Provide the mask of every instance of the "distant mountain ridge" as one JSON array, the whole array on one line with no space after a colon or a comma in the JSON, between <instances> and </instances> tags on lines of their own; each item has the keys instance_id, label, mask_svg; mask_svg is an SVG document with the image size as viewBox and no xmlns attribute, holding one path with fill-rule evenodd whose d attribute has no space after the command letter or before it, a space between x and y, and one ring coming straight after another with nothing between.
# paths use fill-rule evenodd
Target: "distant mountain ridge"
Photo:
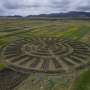
<instances>
[{"instance_id":1,"label":"distant mountain ridge","mask_svg":"<svg viewBox=\"0 0 90 90\"><path fill-rule=\"evenodd\" d=\"M26 17L90 17L90 12L81 12L71 11L73 12L62 13L58 13L46 14L34 15L30 15Z\"/></svg>"},{"instance_id":2,"label":"distant mountain ridge","mask_svg":"<svg viewBox=\"0 0 90 90\"><path fill-rule=\"evenodd\" d=\"M90 12L82 12L74 11L70 11L72 12L60 13L55 13L47 14L33 15L29 15L25 17L19 15L9 16L0 16L0 18L9 18L13 19L22 18L26 18L29 19L27 18L32 19L36 18L34 19L40 18L38 19L43 18L89 18L90 20Z\"/></svg>"}]
</instances>

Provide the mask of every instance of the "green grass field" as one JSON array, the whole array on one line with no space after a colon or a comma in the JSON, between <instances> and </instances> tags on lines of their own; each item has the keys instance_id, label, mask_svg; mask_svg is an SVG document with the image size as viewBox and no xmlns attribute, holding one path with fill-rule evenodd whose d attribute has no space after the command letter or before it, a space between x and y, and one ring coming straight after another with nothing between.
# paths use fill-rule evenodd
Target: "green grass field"
<instances>
[{"instance_id":1,"label":"green grass field","mask_svg":"<svg viewBox=\"0 0 90 90\"><path fill-rule=\"evenodd\" d=\"M79 78L76 82L74 87L76 88L73 90L90 90L90 69L81 74Z\"/></svg>"},{"instance_id":2,"label":"green grass field","mask_svg":"<svg viewBox=\"0 0 90 90\"><path fill-rule=\"evenodd\" d=\"M74 20L68 21L52 21L36 20L38 21L34 20L2 20L4 21L0 21L0 47L2 52L2 47L6 45L12 41L13 41L20 38L30 39L32 37L59 37L71 39L81 41L86 43L90 45L90 21L85 21L81 20L75 21ZM75 82L75 90L90 90L90 68L89 70L80 75L80 76L79 80L75 81L78 83L76 84ZM0 71L4 69L5 67L5 65L1 63L1 59L0 62ZM50 83L51 83L49 87L51 88L53 86L53 82L50 81ZM54 90L52 89L51 89L49 90Z\"/></svg>"}]
</instances>

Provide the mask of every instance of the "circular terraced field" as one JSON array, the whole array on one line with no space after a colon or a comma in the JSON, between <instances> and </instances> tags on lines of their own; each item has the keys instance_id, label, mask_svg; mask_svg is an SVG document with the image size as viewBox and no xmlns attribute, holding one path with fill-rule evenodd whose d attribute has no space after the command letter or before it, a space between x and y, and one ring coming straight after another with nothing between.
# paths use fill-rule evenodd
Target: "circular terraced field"
<instances>
[{"instance_id":1,"label":"circular terraced field","mask_svg":"<svg viewBox=\"0 0 90 90\"><path fill-rule=\"evenodd\" d=\"M33 72L38 72L53 73L68 72L80 69L86 67L89 62L88 57L89 59L90 53L90 48L85 44L80 42L68 40L62 39L62 40L58 38L34 38L29 41L23 40L18 40L14 42L11 43L4 48L2 54L2 58L7 65L9 67L13 69L22 71L27 73L28 72L35 71Z\"/></svg>"}]
</instances>

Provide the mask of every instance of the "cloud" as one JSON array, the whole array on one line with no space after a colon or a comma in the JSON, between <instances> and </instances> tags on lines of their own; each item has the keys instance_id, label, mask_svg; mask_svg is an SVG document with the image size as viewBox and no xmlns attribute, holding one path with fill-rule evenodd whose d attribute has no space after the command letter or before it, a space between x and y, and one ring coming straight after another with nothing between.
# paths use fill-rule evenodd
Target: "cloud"
<instances>
[{"instance_id":1,"label":"cloud","mask_svg":"<svg viewBox=\"0 0 90 90\"><path fill-rule=\"evenodd\" d=\"M90 0L0 0L0 15L21 15L25 16L31 14L36 14L51 13L57 13L61 12L74 11L90 11Z\"/></svg>"},{"instance_id":2,"label":"cloud","mask_svg":"<svg viewBox=\"0 0 90 90\"><path fill-rule=\"evenodd\" d=\"M90 6L85 6L81 7L76 8L80 11L90 11Z\"/></svg>"},{"instance_id":3,"label":"cloud","mask_svg":"<svg viewBox=\"0 0 90 90\"><path fill-rule=\"evenodd\" d=\"M90 11L90 0L87 0L87 2L85 1L82 2L84 3L79 4L79 6L75 8L80 11Z\"/></svg>"}]
</instances>

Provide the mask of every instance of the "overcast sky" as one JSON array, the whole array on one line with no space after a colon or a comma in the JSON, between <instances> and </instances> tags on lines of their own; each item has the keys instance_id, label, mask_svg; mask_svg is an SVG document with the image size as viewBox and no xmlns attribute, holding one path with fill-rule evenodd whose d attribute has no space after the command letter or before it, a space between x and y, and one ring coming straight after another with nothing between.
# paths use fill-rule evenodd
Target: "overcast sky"
<instances>
[{"instance_id":1,"label":"overcast sky","mask_svg":"<svg viewBox=\"0 0 90 90\"><path fill-rule=\"evenodd\" d=\"M90 11L90 0L0 0L0 15L21 15L23 16L35 14L35 15L38 14L42 14L46 13L44 14L51 13L57 13L61 12L74 11Z\"/></svg>"}]
</instances>

